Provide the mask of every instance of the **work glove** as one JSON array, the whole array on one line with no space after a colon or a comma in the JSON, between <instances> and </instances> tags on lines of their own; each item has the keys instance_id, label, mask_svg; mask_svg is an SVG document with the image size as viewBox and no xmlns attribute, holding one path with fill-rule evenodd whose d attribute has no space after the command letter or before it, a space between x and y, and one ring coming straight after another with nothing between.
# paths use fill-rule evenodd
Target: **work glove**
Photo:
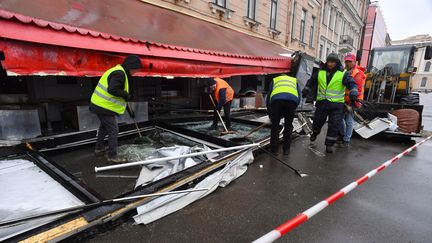
<instances>
[{"instance_id":1,"label":"work glove","mask_svg":"<svg viewBox=\"0 0 432 243\"><path fill-rule=\"evenodd\" d=\"M356 94L350 94L349 97L351 104L356 104L356 101L358 101L358 95Z\"/></svg>"},{"instance_id":2,"label":"work glove","mask_svg":"<svg viewBox=\"0 0 432 243\"><path fill-rule=\"evenodd\" d=\"M132 97L131 96L130 94L126 93L123 98L127 101L130 101Z\"/></svg>"},{"instance_id":3,"label":"work glove","mask_svg":"<svg viewBox=\"0 0 432 243\"><path fill-rule=\"evenodd\" d=\"M302 98L306 98L308 95L310 90L309 87L306 86L302 91Z\"/></svg>"}]
</instances>

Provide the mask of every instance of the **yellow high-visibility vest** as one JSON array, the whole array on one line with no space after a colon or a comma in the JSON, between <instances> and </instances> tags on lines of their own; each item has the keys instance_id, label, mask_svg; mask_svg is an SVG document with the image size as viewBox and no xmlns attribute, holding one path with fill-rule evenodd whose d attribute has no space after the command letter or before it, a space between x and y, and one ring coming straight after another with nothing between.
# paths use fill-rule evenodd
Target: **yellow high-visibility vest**
<instances>
[{"instance_id":1,"label":"yellow high-visibility vest","mask_svg":"<svg viewBox=\"0 0 432 243\"><path fill-rule=\"evenodd\" d=\"M298 97L297 82L296 78L283 74L273 79L273 88L270 95L270 100L274 95L282 93L288 93L292 94L297 97Z\"/></svg>"},{"instance_id":2,"label":"yellow high-visibility vest","mask_svg":"<svg viewBox=\"0 0 432 243\"><path fill-rule=\"evenodd\" d=\"M114 112L120 115L124 113L127 105L127 103L124 98L115 96L108 93L108 78L111 73L119 70L124 72L125 76L124 91L129 92L128 78L125 69L120 65L116 65L116 66L108 70L103 74L98 83L91 97L91 103L98 106L103 108Z\"/></svg>"},{"instance_id":3,"label":"yellow high-visibility vest","mask_svg":"<svg viewBox=\"0 0 432 243\"><path fill-rule=\"evenodd\" d=\"M343 79L345 72L346 71L336 71L328 85L327 82L327 76L326 78L327 72L324 70L320 70L318 74L318 86L317 101L324 100L328 100L331 102L340 103L344 103L345 90L345 86L343 84Z\"/></svg>"}]
</instances>

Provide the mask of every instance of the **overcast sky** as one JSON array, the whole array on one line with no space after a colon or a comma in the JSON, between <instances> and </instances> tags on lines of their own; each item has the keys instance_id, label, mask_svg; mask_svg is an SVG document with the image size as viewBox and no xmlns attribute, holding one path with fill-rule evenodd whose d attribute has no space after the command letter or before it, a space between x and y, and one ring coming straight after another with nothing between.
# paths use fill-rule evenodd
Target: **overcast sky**
<instances>
[{"instance_id":1,"label":"overcast sky","mask_svg":"<svg viewBox=\"0 0 432 243\"><path fill-rule=\"evenodd\" d=\"M378 0L379 5L383 14L391 40L396 40L401 39L418 34L428 34L432 35L432 0Z\"/></svg>"}]
</instances>

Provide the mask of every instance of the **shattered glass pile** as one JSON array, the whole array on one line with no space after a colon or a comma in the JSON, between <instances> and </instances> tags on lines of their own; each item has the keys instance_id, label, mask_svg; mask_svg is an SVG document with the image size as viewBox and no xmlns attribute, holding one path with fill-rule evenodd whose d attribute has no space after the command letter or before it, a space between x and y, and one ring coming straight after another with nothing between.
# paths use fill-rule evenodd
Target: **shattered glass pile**
<instances>
[{"instance_id":1,"label":"shattered glass pile","mask_svg":"<svg viewBox=\"0 0 432 243\"><path fill-rule=\"evenodd\" d=\"M240 137L245 135L255 128L257 126L236 122L232 122L231 129L237 132L234 134L230 134L222 135L220 131L223 131L223 127L219 122L219 126L218 130L210 130L210 127L213 121L200 121L198 122L176 123L174 125L191 130L198 132L204 133L212 136L227 140L231 138ZM270 133L270 128L265 127L251 134L248 138L253 141L258 141L269 137Z\"/></svg>"},{"instance_id":2,"label":"shattered glass pile","mask_svg":"<svg viewBox=\"0 0 432 243\"><path fill-rule=\"evenodd\" d=\"M154 130L144 133L142 140L144 140L142 144L124 144L118 147L118 155L124 157L131 161L142 161L151 159L175 156L197 152L210 149L204 145L199 144L191 140L183 138L170 132L166 132L155 128ZM195 165L210 158L209 156L199 156L197 157L165 161L144 165L141 169L136 185L137 186L149 183L161 179Z\"/></svg>"},{"instance_id":3,"label":"shattered glass pile","mask_svg":"<svg viewBox=\"0 0 432 243\"><path fill-rule=\"evenodd\" d=\"M189 146L192 147L197 145L197 143L191 140L186 139L169 132L166 132L156 129L148 132L142 134L143 135L145 142L141 144L126 144L119 146L118 151L119 156L125 157L130 161L140 161L150 159L152 155L160 148L165 147L169 147L177 145Z\"/></svg>"}]
</instances>

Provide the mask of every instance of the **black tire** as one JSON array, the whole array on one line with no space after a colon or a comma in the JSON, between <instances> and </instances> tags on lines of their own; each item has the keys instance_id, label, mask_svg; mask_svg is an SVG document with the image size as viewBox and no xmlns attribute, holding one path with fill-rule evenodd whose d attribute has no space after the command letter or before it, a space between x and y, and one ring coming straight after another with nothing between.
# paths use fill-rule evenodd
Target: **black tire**
<instances>
[{"instance_id":1,"label":"black tire","mask_svg":"<svg viewBox=\"0 0 432 243\"><path fill-rule=\"evenodd\" d=\"M402 96L400 102L401 104L414 105L419 105L420 103L420 98L418 93L410 93L410 94Z\"/></svg>"}]
</instances>

